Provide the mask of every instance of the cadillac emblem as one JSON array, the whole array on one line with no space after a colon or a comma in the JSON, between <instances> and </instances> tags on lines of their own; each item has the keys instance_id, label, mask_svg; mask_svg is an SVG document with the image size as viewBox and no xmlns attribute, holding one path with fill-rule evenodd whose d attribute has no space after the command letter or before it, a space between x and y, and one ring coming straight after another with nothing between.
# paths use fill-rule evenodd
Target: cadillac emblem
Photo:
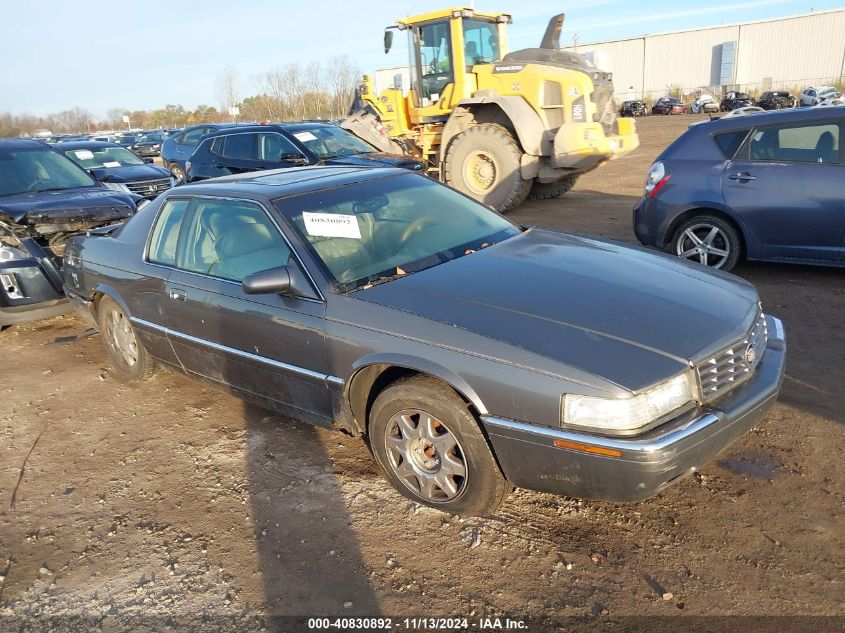
<instances>
[{"instance_id":1,"label":"cadillac emblem","mask_svg":"<svg viewBox=\"0 0 845 633\"><path fill-rule=\"evenodd\" d=\"M745 350L744 355L744 359L748 365L752 365L756 359L756 350L754 344L748 344Z\"/></svg>"}]
</instances>

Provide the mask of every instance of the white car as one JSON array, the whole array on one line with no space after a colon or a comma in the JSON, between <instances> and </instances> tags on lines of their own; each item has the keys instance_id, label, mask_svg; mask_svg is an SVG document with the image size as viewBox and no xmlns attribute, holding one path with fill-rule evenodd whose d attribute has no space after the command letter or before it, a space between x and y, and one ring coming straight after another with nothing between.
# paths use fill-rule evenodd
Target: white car
<instances>
[{"instance_id":1,"label":"white car","mask_svg":"<svg viewBox=\"0 0 845 633\"><path fill-rule=\"evenodd\" d=\"M737 108L724 115L722 118L734 117L757 113L762 112L766 112L763 108L756 106L742 106L744 107Z\"/></svg>"},{"instance_id":2,"label":"white car","mask_svg":"<svg viewBox=\"0 0 845 633\"><path fill-rule=\"evenodd\" d=\"M800 102L801 106L834 105L845 103L841 92L836 88L832 86L821 86L819 87L809 87L801 93Z\"/></svg>"},{"instance_id":3,"label":"white car","mask_svg":"<svg viewBox=\"0 0 845 633\"><path fill-rule=\"evenodd\" d=\"M713 95L707 94L703 94L694 100L691 106L691 110L693 113L720 112L720 104Z\"/></svg>"}]
</instances>

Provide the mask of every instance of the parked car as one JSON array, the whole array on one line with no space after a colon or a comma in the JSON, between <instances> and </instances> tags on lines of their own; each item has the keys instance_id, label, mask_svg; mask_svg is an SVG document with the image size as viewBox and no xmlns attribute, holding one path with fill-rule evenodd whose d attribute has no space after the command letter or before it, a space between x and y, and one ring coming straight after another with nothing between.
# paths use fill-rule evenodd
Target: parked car
<instances>
[{"instance_id":1,"label":"parked car","mask_svg":"<svg viewBox=\"0 0 845 633\"><path fill-rule=\"evenodd\" d=\"M709 94L702 94L692 102L691 109L692 113L718 112L720 109L719 103L713 95Z\"/></svg>"},{"instance_id":2,"label":"parked car","mask_svg":"<svg viewBox=\"0 0 845 633\"><path fill-rule=\"evenodd\" d=\"M186 175L189 182L244 172L319 164L367 166L395 166L415 170L424 170L424 162L401 155L383 153L348 131L331 124L309 122L305 123L244 126L216 131L205 136L194 153L186 163Z\"/></svg>"},{"instance_id":3,"label":"parked car","mask_svg":"<svg viewBox=\"0 0 845 633\"><path fill-rule=\"evenodd\" d=\"M765 110L771 110L796 107L797 102L796 98L787 91L765 91L756 105Z\"/></svg>"},{"instance_id":4,"label":"parked car","mask_svg":"<svg viewBox=\"0 0 845 633\"><path fill-rule=\"evenodd\" d=\"M659 115L686 114L687 112L687 107L679 99L665 97L659 99L652 108L652 114Z\"/></svg>"},{"instance_id":5,"label":"parked car","mask_svg":"<svg viewBox=\"0 0 845 633\"><path fill-rule=\"evenodd\" d=\"M138 136L133 133L125 133L117 136L114 140L114 142L122 147L133 150L138 140Z\"/></svg>"},{"instance_id":6,"label":"parked car","mask_svg":"<svg viewBox=\"0 0 845 633\"><path fill-rule=\"evenodd\" d=\"M599 239L519 226L468 197L418 173L393 168L309 167L235 176L172 189L116 230L70 240L64 274L66 291L89 324L99 328L114 371L128 379L146 378L156 363L212 383L268 407L313 423L365 436L385 476L403 494L420 503L458 514L491 514L513 485L579 497L627 501L643 500L700 467L758 423L775 401L783 375L785 344L781 322L761 312L758 294L748 282L685 262Z\"/></svg>"},{"instance_id":7,"label":"parked car","mask_svg":"<svg viewBox=\"0 0 845 633\"><path fill-rule=\"evenodd\" d=\"M59 143L53 147L88 171L97 180L112 189L136 194L151 199L173 186L175 181L167 169L151 164L153 159L143 159L127 149L116 144L90 141L85 143Z\"/></svg>"},{"instance_id":8,"label":"parked car","mask_svg":"<svg viewBox=\"0 0 845 633\"><path fill-rule=\"evenodd\" d=\"M792 109L722 118L691 127L659 156L648 172L644 195L634 209L634 230L641 243L667 250L677 256L729 271L743 255L752 260L845 266L845 167L841 150L845 107L817 109Z\"/></svg>"},{"instance_id":9,"label":"parked car","mask_svg":"<svg viewBox=\"0 0 845 633\"><path fill-rule=\"evenodd\" d=\"M720 104L720 110L724 112L728 112L738 108L757 105L755 99L747 94L742 92L731 91L726 93Z\"/></svg>"},{"instance_id":10,"label":"parked car","mask_svg":"<svg viewBox=\"0 0 845 633\"><path fill-rule=\"evenodd\" d=\"M134 146L133 150L139 157L150 157L159 156L161 151L161 147L165 139L164 135L160 133L148 133L141 136Z\"/></svg>"},{"instance_id":11,"label":"parked car","mask_svg":"<svg viewBox=\"0 0 845 633\"><path fill-rule=\"evenodd\" d=\"M809 87L801 93L800 102L801 106L834 105L838 105L842 103L842 94L838 89L832 86L820 86L818 87Z\"/></svg>"},{"instance_id":12,"label":"parked car","mask_svg":"<svg viewBox=\"0 0 845 633\"><path fill-rule=\"evenodd\" d=\"M648 116L648 110L646 104L640 100L631 100L623 102L620 108L620 116L627 117L633 117Z\"/></svg>"},{"instance_id":13,"label":"parked car","mask_svg":"<svg viewBox=\"0 0 845 633\"><path fill-rule=\"evenodd\" d=\"M740 116L744 116L750 114L766 112L764 109L758 106L744 106L732 110L722 117L725 118Z\"/></svg>"},{"instance_id":14,"label":"parked car","mask_svg":"<svg viewBox=\"0 0 845 633\"><path fill-rule=\"evenodd\" d=\"M182 131L165 139L160 149L160 154L163 164L171 173L178 183L186 181L185 164L196 149L201 138L210 132L234 126L236 124L203 124L186 128Z\"/></svg>"},{"instance_id":15,"label":"parked car","mask_svg":"<svg viewBox=\"0 0 845 633\"><path fill-rule=\"evenodd\" d=\"M104 225L124 220L134 213L139 197L105 188L94 180L87 172L45 143L32 140L0 140L0 329L12 324L46 318L69 311L69 307L62 293L61 258L67 237Z\"/></svg>"}]
</instances>

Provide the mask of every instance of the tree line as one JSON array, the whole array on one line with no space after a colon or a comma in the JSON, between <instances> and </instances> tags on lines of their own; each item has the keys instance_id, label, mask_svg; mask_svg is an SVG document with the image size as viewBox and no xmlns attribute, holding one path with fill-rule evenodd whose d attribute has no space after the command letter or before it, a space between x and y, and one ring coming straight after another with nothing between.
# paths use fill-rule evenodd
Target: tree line
<instances>
[{"instance_id":1,"label":"tree line","mask_svg":"<svg viewBox=\"0 0 845 633\"><path fill-rule=\"evenodd\" d=\"M94 115L90 110L80 107L40 116L23 113L0 112L0 137L33 136L41 130L48 130L54 134L67 133L86 133L101 130L118 130L128 127L122 117L129 115L131 128L177 128L202 123L216 123L233 120L228 110L237 106L240 112L235 118L240 121L293 121L305 119L333 120L345 116L353 99L355 89L360 79L360 70L345 54L327 59L326 63L313 61L306 64L288 63L245 79L229 67L217 75L215 86L218 105L201 104L190 110L178 104L167 104L162 108L151 110L131 110L124 108L110 108L103 117Z\"/></svg>"}]
</instances>

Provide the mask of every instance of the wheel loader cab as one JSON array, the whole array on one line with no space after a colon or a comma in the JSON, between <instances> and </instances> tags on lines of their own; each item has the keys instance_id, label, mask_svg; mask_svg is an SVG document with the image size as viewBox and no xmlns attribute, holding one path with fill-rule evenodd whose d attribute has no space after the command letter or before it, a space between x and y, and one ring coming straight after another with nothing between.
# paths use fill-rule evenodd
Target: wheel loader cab
<instances>
[{"instance_id":1,"label":"wheel loader cab","mask_svg":"<svg viewBox=\"0 0 845 633\"><path fill-rule=\"evenodd\" d=\"M411 81L408 102L412 123L430 122L432 117L446 117L461 99L469 97L479 88L472 67L481 64L489 64L500 60L506 52L506 35L505 24L512 20L508 14L487 13L464 9L456 9L430 13L397 22L398 28L408 32L409 62Z\"/></svg>"}]
</instances>

